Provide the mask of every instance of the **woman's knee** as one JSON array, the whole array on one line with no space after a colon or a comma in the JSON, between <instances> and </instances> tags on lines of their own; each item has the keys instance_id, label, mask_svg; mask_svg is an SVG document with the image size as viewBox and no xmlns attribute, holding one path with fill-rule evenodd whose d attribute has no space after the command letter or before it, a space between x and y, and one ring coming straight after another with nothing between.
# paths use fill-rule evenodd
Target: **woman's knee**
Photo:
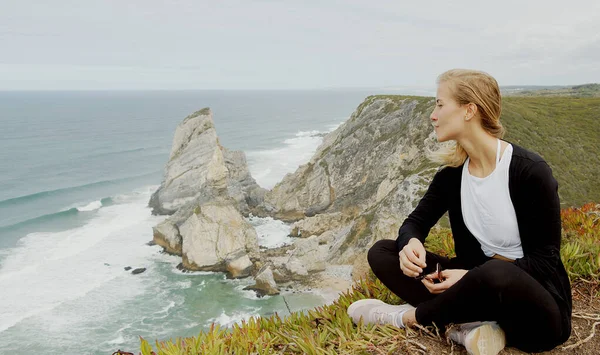
<instances>
[{"instance_id":1,"label":"woman's knee","mask_svg":"<svg viewBox=\"0 0 600 355\"><path fill-rule=\"evenodd\" d=\"M396 242L393 240L384 239L376 242L369 250L367 255L367 259L371 269L376 270L377 266L389 260L391 255L397 258L398 254Z\"/></svg>"},{"instance_id":2,"label":"woman's knee","mask_svg":"<svg viewBox=\"0 0 600 355\"><path fill-rule=\"evenodd\" d=\"M476 278L481 283L491 288L499 291L509 287L511 283L515 280L522 271L520 268L510 262L495 259L486 262L470 271L471 276Z\"/></svg>"}]
</instances>

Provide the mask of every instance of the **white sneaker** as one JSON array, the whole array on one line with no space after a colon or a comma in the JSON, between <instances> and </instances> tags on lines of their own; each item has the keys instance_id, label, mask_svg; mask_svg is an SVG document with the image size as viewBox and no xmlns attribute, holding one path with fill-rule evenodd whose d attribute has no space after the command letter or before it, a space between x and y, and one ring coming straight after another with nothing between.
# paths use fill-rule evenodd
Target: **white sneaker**
<instances>
[{"instance_id":1,"label":"white sneaker","mask_svg":"<svg viewBox=\"0 0 600 355\"><path fill-rule=\"evenodd\" d=\"M381 325L386 324L392 325L400 328L404 328L401 320L403 315L406 311L416 308L408 304L400 305L389 305L378 299L362 299L351 304L348 308L347 313L357 325L362 317L364 323L379 324Z\"/></svg>"},{"instance_id":2,"label":"white sneaker","mask_svg":"<svg viewBox=\"0 0 600 355\"><path fill-rule=\"evenodd\" d=\"M446 334L452 340L465 346L469 355L496 355L505 347L506 341L504 332L496 322L474 322L456 325L448 330Z\"/></svg>"}]
</instances>

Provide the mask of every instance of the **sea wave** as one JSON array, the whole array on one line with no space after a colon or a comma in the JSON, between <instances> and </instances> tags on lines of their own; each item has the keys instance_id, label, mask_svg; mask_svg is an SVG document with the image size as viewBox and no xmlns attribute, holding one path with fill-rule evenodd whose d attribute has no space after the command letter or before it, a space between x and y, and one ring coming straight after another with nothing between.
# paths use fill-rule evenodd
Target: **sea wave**
<instances>
[{"instance_id":1,"label":"sea wave","mask_svg":"<svg viewBox=\"0 0 600 355\"><path fill-rule=\"evenodd\" d=\"M108 197L100 200L94 201L82 206L69 208L60 211L39 216L5 226L0 226L0 231L20 228L27 225L36 225L76 215L81 212L92 212L98 210L103 207L113 205L113 198Z\"/></svg>"},{"instance_id":2,"label":"sea wave","mask_svg":"<svg viewBox=\"0 0 600 355\"><path fill-rule=\"evenodd\" d=\"M88 212L96 210L101 208L102 207L102 203L99 199L98 201L94 201L84 206L80 207L76 207L76 209L80 212Z\"/></svg>"},{"instance_id":3,"label":"sea wave","mask_svg":"<svg viewBox=\"0 0 600 355\"><path fill-rule=\"evenodd\" d=\"M324 136L333 128L329 126L327 131L299 131L291 138L285 139L283 147L274 149L246 152L250 172L260 186L269 189L274 187L288 173L294 172L299 166L308 162L318 147L322 142Z\"/></svg>"},{"instance_id":4,"label":"sea wave","mask_svg":"<svg viewBox=\"0 0 600 355\"><path fill-rule=\"evenodd\" d=\"M115 203L112 197L105 197L107 198L102 198L100 201L103 207L104 206L109 206Z\"/></svg>"},{"instance_id":5,"label":"sea wave","mask_svg":"<svg viewBox=\"0 0 600 355\"><path fill-rule=\"evenodd\" d=\"M13 224L5 226L0 226L0 231L5 231L7 230L19 228L29 224L39 224L55 220L55 219L68 217L73 216L79 213L79 210L76 208L70 208L70 209L44 215L29 219Z\"/></svg>"},{"instance_id":6,"label":"sea wave","mask_svg":"<svg viewBox=\"0 0 600 355\"><path fill-rule=\"evenodd\" d=\"M129 195L119 195L112 197L107 197L85 204L79 204L73 205L57 212L42 215L20 221L19 222L3 226L0 226L0 232L5 231L18 229L30 225L38 225L59 220L61 219L73 217L81 213L87 213L96 211L104 207L111 206L115 204L128 202L130 199L135 197L145 191L140 190L140 192ZM154 186L151 187L155 190Z\"/></svg>"},{"instance_id":7,"label":"sea wave","mask_svg":"<svg viewBox=\"0 0 600 355\"><path fill-rule=\"evenodd\" d=\"M318 136L323 134L323 132L316 130L313 130L309 131L298 131L300 132L296 133L296 137L309 137Z\"/></svg>"},{"instance_id":8,"label":"sea wave","mask_svg":"<svg viewBox=\"0 0 600 355\"><path fill-rule=\"evenodd\" d=\"M166 148L162 146L151 146L149 147L142 147L130 149L120 150L113 151L87 155L83 156L83 158L93 158L110 156L115 155L120 155L145 151L150 151L160 149L168 149L168 147Z\"/></svg>"},{"instance_id":9,"label":"sea wave","mask_svg":"<svg viewBox=\"0 0 600 355\"><path fill-rule=\"evenodd\" d=\"M57 232L40 232L27 234L4 260L0 272L0 287L3 291L3 301L0 305L0 333L30 317L53 312L60 306L77 299L81 299L89 293L106 285L116 279L123 280L124 285L140 284L119 291L119 298L123 297L130 292L137 293L146 276L132 278L129 273L123 272L124 267L131 264L143 265L154 254L158 252L157 248L145 245L148 229L164 218L151 215L146 205L146 198L140 197L137 201L127 204L120 204L100 209L90 221L81 227ZM80 213L77 209L73 208L63 213ZM146 272L152 274L152 267ZM103 297L100 293L96 297Z\"/></svg>"},{"instance_id":10,"label":"sea wave","mask_svg":"<svg viewBox=\"0 0 600 355\"><path fill-rule=\"evenodd\" d=\"M0 208L18 205L35 201L49 197L93 188L116 184L145 177L152 176L162 171L154 171L149 173L110 180L105 180L82 185L74 186L52 190L44 191L0 201Z\"/></svg>"}]
</instances>

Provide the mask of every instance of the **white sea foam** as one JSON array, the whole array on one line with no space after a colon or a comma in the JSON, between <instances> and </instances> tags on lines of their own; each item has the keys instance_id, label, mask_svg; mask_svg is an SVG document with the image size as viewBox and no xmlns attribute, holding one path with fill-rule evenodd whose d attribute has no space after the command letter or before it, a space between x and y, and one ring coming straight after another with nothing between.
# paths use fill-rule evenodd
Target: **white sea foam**
<instances>
[{"instance_id":1,"label":"white sea foam","mask_svg":"<svg viewBox=\"0 0 600 355\"><path fill-rule=\"evenodd\" d=\"M321 134L321 132L317 130L313 130L309 131L300 131L295 135L298 137L312 137Z\"/></svg>"},{"instance_id":2,"label":"white sea foam","mask_svg":"<svg viewBox=\"0 0 600 355\"><path fill-rule=\"evenodd\" d=\"M334 131L342 125L345 121L345 120L336 124L328 125L327 128L327 132L329 133Z\"/></svg>"},{"instance_id":3,"label":"white sea foam","mask_svg":"<svg viewBox=\"0 0 600 355\"><path fill-rule=\"evenodd\" d=\"M0 270L0 290L2 290L2 302L0 302L0 333L27 318L36 315L42 315L67 302L80 298L116 278L128 278L125 282L131 286L119 290L116 300L127 299L128 295L135 295L144 289L143 284L136 285L142 278L132 278L130 274L123 271L124 266L146 267L149 257L160 250L158 246L150 247L144 244L149 240L149 229L165 218L152 216L146 206L148 196L140 196L129 203L110 206L100 209L96 217L82 227L55 233L32 233L22 238L17 245L5 259ZM60 320L52 317L52 325L55 329L60 326ZM96 317L93 307L87 315L79 314L80 317Z\"/></svg>"},{"instance_id":4,"label":"white sea foam","mask_svg":"<svg viewBox=\"0 0 600 355\"><path fill-rule=\"evenodd\" d=\"M252 278L247 278L245 279L237 279L233 282L229 279L225 282L236 284L235 289L239 292L240 296L246 299L255 300L260 300L258 299L264 300L268 299L272 296L267 296L259 297L255 291L251 290L243 290L247 287L255 284L255 280Z\"/></svg>"},{"instance_id":5,"label":"white sea foam","mask_svg":"<svg viewBox=\"0 0 600 355\"><path fill-rule=\"evenodd\" d=\"M204 289L206 285L206 281L204 280L203 280L197 285L196 290L196 291L200 291Z\"/></svg>"},{"instance_id":6,"label":"white sea foam","mask_svg":"<svg viewBox=\"0 0 600 355\"><path fill-rule=\"evenodd\" d=\"M210 319L206 322L205 326L210 326L213 322L218 324L224 327L230 327L237 323L237 324L241 324L242 320L247 320L253 317L257 317L260 315L257 313L261 308L260 307L256 308L252 308L245 312L243 311L236 311L226 314L224 309L219 316Z\"/></svg>"},{"instance_id":7,"label":"white sea foam","mask_svg":"<svg viewBox=\"0 0 600 355\"><path fill-rule=\"evenodd\" d=\"M246 220L255 228L258 238L259 245L266 248L274 248L294 243L293 242L293 238L289 237L291 226L279 220L275 220L270 217L263 218L259 217L251 216Z\"/></svg>"},{"instance_id":8,"label":"white sea foam","mask_svg":"<svg viewBox=\"0 0 600 355\"><path fill-rule=\"evenodd\" d=\"M180 289L187 289L191 287L192 283L192 281L190 280L187 280L183 281L179 281L174 283L174 286Z\"/></svg>"},{"instance_id":9,"label":"white sea foam","mask_svg":"<svg viewBox=\"0 0 600 355\"><path fill-rule=\"evenodd\" d=\"M216 274L216 272L204 271L182 271L176 268L175 265L174 266L171 271L173 274L182 275L182 274L189 275L212 275ZM181 257L179 257L178 263L182 262L181 261ZM176 257L178 256L173 256Z\"/></svg>"},{"instance_id":10,"label":"white sea foam","mask_svg":"<svg viewBox=\"0 0 600 355\"><path fill-rule=\"evenodd\" d=\"M255 291L251 290L246 290L242 289L246 286L242 287L236 287L236 289L240 292L241 296L247 299L254 300L265 300L271 298L271 296L267 295L260 297L259 297Z\"/></svg>"},{"instance_id":11,"label":"white sea foam","mask_svg":"<svg viewBox=\"0 0 600 355\"><path fill-rule=\"evenodd\" d=\"M325 131L312 130L310 131L300 131L296 133L295 137L284 140L284 146L281 148L259 151L250 151L246 152L250 172L259 185L265 188L270 189L280 182L287 173L292 173L301 165L307 163L314 154L321 143L325 134L332 132L344 123L346 119L342 119L339 123L328 125Z\"/></svg>"},{"instance_id":12,"label":"white sea foam","mask_svg":"<svg viewBox=\"0 0 600 355\"><path fill-rule=\"evenodd\" d=\"M76 207L78 211L83 212L93 211L101 208L102 206L102 205L101 201L97 200L99 201L94 201L84 206L80 207Z\"/></svg>"},{"instance_id":13,"label":"white sea foam","mask_svg":"<svg viewBox=\"0 0 600 355\"><path fill-rule=\"evenodd\" d=\"M169 316L169 312L172 308L176 306L176 302L171 300L168 304L168 305L161 309L153 313L152 318L153 320L158 319L163 319Z\"/></svg>"},{"instance_id":14,"label":"white sea foam","mask_svg":"<svg viewBox=\"0 0 600 355\"><path fill-rule=\"evenodd\" d=\"M112 199L115 204L121 204L133 202L141 200L146 199L146 203L151 194L152 194L158 189L160 185L149 185L135 189L130 193L124 194L120 194L113 197Z\"/></svg>"},{"instance_id":15,"label":"white sea foam","mask_svg":"<svg viewBox=\"0 0 600 355\"><path fill-rule=\"evenodd\" d=\"M259 298L255 291L249 290L245 290L238 288L239 293L240 291L241 296L247 299L254 300L258 300Z\"/></svg>"},{"instance_id":16,"label":"white sea foam","mask_svg":"<svg viewBox=\"0 0 600 355\"><path fill-rule=\"evenodd\" d=\"M294 172L299 166L308 162L323 139L322 132L316 131L300 131L295 136L284 141L285 146L281 148L259 151L252 151L246 152L250 172L259 185L270 190L277 183L288 173Z\"/></svg>"},{"instance_id":17,"label":"white sea foam","mask_svg":"<svg viewBox=\"0 0 600 355\"><path fill-rule=\"evenodd\" d=\"M117 337L114 339L108 341L107 343L110 344L121 344L125 342L125 340L122 334L119 333Z\"/></svg>"}]
</instances>

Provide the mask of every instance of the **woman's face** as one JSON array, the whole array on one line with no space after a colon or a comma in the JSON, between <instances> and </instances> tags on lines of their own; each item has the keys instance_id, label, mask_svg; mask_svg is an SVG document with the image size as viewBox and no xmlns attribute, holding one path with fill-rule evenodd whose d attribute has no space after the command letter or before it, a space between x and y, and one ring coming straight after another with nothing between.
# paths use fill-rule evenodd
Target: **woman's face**
<instances>
[{"instance_id":1,"label":"woman's face","mask_svg":"<svg viewBox=\"0 0 600 355\"><path fill-rule=\"evenodd\" d=\"M438 140L440 142L451 140L457 140L464 130L466 110L466 107L459 105L452 97L451 92L447 83L443 82L438 85L436 99L436 106L430 117Z\"/></svg>"}]
</instances>

